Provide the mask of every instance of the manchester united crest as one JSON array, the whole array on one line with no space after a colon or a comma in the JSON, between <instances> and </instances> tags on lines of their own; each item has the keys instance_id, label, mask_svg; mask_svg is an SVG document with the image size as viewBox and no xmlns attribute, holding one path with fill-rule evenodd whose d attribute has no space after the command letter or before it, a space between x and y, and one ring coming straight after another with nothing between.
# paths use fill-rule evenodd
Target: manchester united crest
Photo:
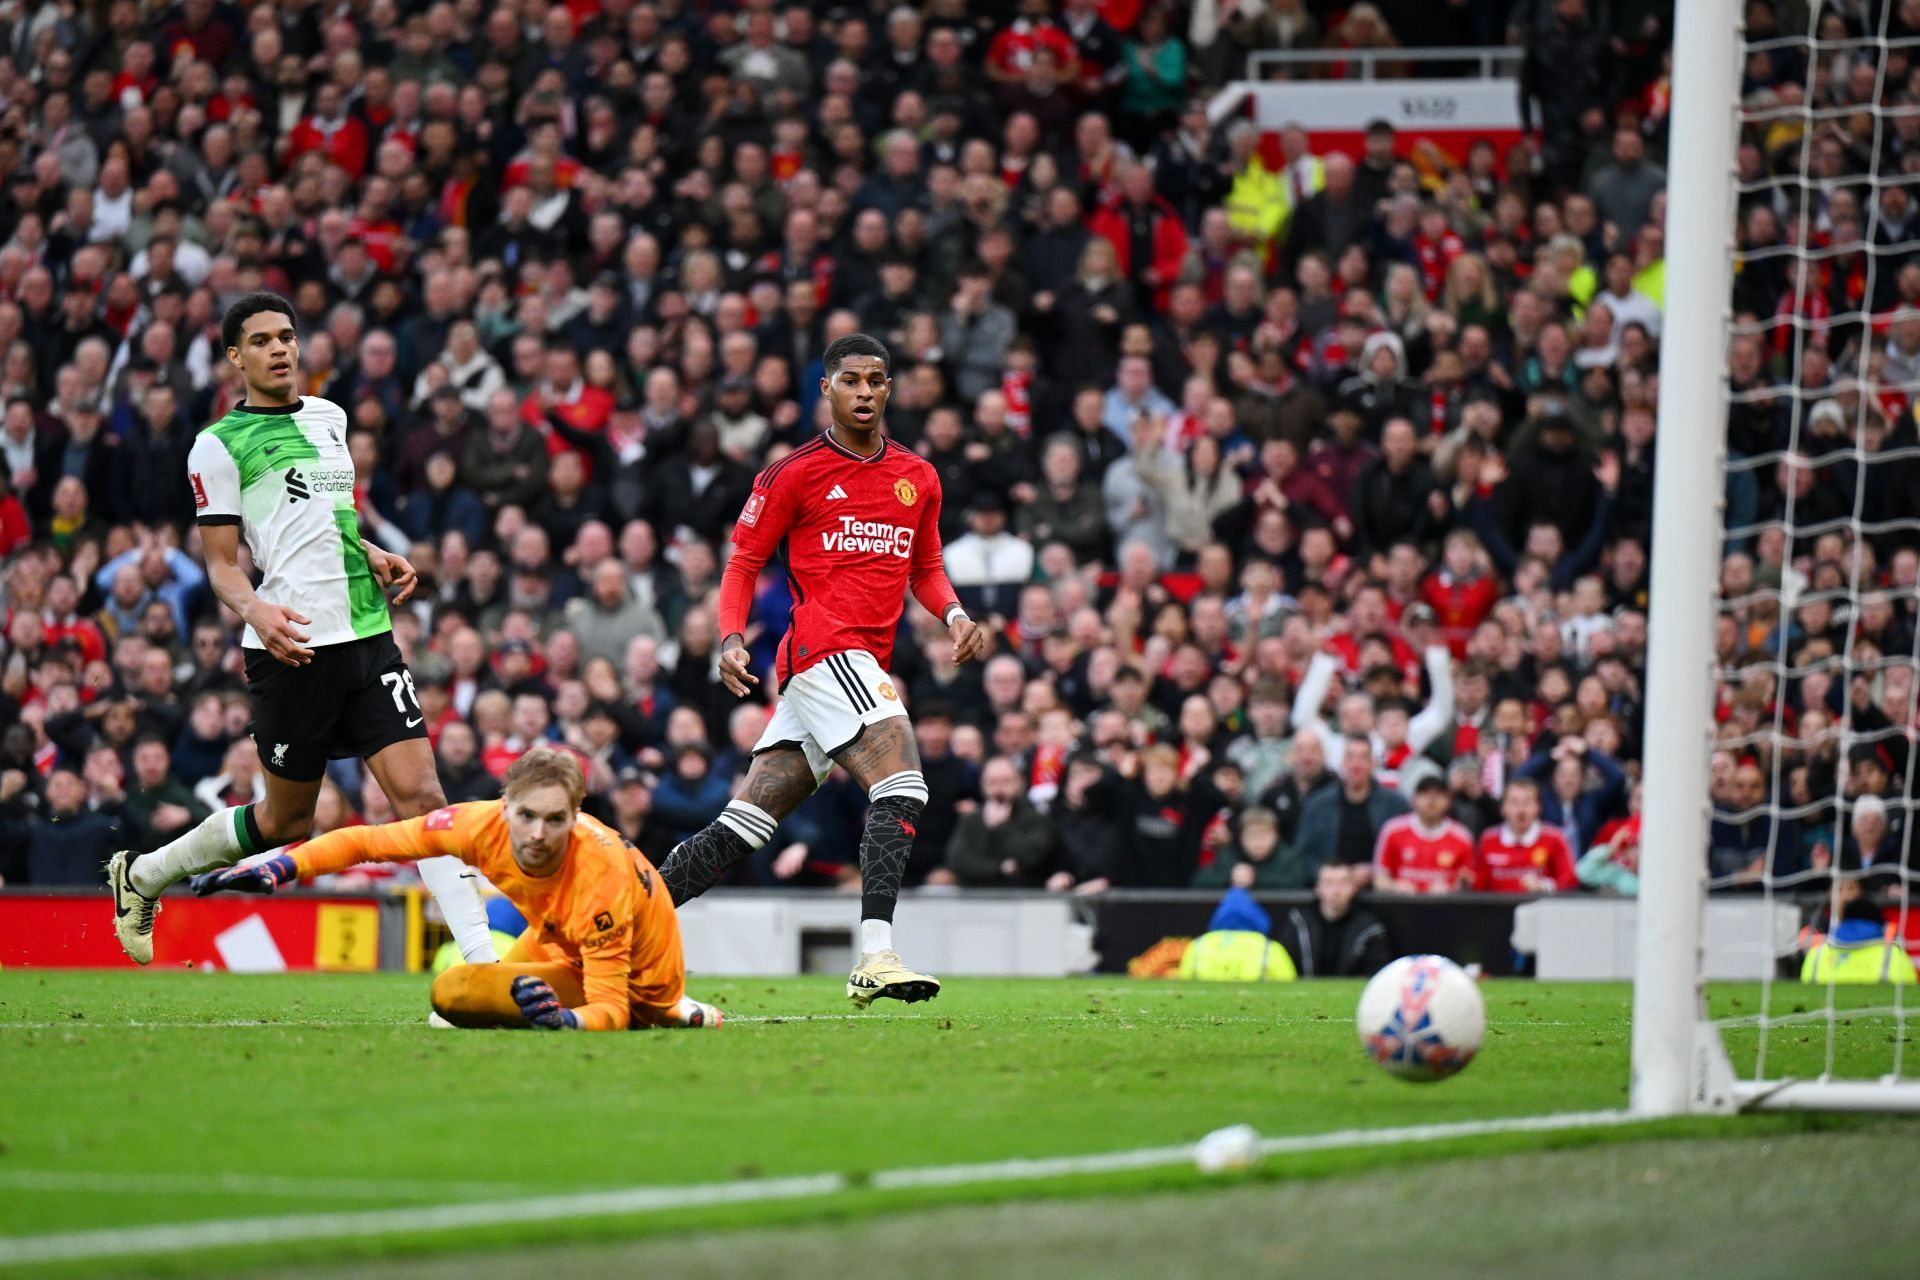
<instances>
[{"instance_id":1,"label":"manchester united crest","mask_svg":"<svg viewBox=\"0 0 1920 1280\"><path fill-rule=\"evenodd\" d=\"M898 697L897 693L891 683L887 682L882 682L878 687L878 691L882 697L889 701L896 701Z\"/></svg>"},{"instance_id":2,"label":"manchester united crest","mask_svg":"<svg viewBox=\"0 0 1920 1280\"><path fill-rule=\"evenodd\" d=\"M908 480L903 478L896 481L893 491L898 500L905 506L912 506L917 500L917 491L914 485Z\"/></svg>"}]
</instances>

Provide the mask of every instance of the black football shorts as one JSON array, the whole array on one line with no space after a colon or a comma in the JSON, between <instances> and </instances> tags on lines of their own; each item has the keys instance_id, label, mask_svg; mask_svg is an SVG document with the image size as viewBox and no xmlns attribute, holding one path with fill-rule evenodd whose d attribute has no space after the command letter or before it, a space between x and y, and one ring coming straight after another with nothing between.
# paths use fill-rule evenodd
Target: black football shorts
<instances>
[{"instance_id":1,"label":"black football shorts","mask_svg":"<svg viewBox=\"0 0 1920 1280\"><path fill-rule=\"evenodd\" d=\"M309 665L292 668L263 650L246 650L246 671L253 712L252 732L262 766L270 773L294 782L320 779L330 758L367 758L395 742L427 736L412 677L390 632L315 648Z\"/></svg>"}]
</instances>

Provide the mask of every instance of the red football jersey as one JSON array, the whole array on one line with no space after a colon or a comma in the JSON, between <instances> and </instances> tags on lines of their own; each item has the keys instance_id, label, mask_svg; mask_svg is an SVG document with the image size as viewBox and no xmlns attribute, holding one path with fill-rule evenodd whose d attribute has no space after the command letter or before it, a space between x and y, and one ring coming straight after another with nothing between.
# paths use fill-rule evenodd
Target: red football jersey
<instances>
[{"instance_id":1,"label":"red football jersey","mask_svg":"<svg viewBox=\"0 0 1920 1280\"><path fill-rule=\"evenodd\" d=\"M1363 638L1344 632L1329 637L1326 649L1340 659L1342 666L1349 678L1356 679L1365 674L1360 669L1360 654ZM1409 681L1418 681L1422 670L1421 656L1397 634L1388 633L1381 637L1390 646L1394 660Z\"/></svg>"},{"instance_id":2,"label":"red football jersey","mask_svg":"<svg viewBox=\"0 0 1920 1280\"><path fill-rule=\"evenodd\" d=\"M744 629L753 586L763 564L777 553L783 560L795 603L775 664L778 686L835 652L865 651L887 670L908 587L929 611L944 621L958 601L944 571L939 526L941 492L937 473L923 458L887 440L873 457L860 457L823 433L760 473L732 534L736 549L723 576L719 620L722 636Z\"/></svg>"},{"instance_id":3,"label":"red football jersey","mask_svg":"<svg viewBox=\"0 0 1920 1280\"><path fill-rule=\"evenodd\" d=\"M1499 583L1491 577L1457 578L1443 570L1428 575L1420 589L1420 598L1434 610L1443 640L1458 661L1466 659L1468 643L1475 629L1491 612L1501 595Z\"/></svg>"},{"instance_id":4,"label":"red football jersey","mask_svg":"<svg viewBox=\"0 0 1920 1280\"><path fill-rule=\"evenodd\" d=\"M1562 833L1556 828L1538 823L1531 830L1516 837L1501 824L1482 833L1479 849L1475 888L1483 892L1526 893L1565 891L1578 887L1575 864Z\"/></svg>"},{"instance_id":5,"label":"red football jersey","mask_svg":"<svg viewBox=\"0 0 1920 1280\"><path fill-rule=\"evenodd\" d=\"M1438 828L1430 831L1422 826L1415 814L1407 813L1392 818L1380 829L1374 857L1375 878L1399 881L1421 894L1452 892L1459 887L1463 871L1473 875L1475 858L1473 837L1466 827L1453 819L1444 819Z\"/></svg>"}]
</instances>

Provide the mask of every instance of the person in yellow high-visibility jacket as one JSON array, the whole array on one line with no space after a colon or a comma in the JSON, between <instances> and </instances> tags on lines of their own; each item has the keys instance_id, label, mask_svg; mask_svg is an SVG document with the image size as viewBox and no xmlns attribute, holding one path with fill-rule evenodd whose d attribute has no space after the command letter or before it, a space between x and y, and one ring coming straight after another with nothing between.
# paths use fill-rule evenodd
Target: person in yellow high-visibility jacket
<instances>
[{"instance_id":1,"label":"person in yellow high-visibility jacket","mask_svg":"<svg viewBox=\"0 0 1920 1280\"><path fill-rule=\"evenodd\" d=\"M1227 135L1234 177L1224 202L1230 223L1236 234L1265 256L1283 235L1293 209L1286 173L1269 169L1259 153L1257 128L1251 121L1241 120L1229 128Z\"/></svg>"},{"instance_id":2,"label":"person in yellow high-visibility jacket","mask_svg":"<svg viewBox=\"0 0 1920 1280\"><path fill-rule=\"evenodd\" d=\"M1821 985L1881 984L1914 985L1918 975L1912 958L1898 942L1876 934L1867 940L1849 943L1832 936L1814 947L1803 960L1800 978L1803 983Z\"/></svg>"},{"instance_id":3,"label":"person in yellow high-visibility jacket","mask_svg":"<svg viewBox=\"0 0 1920 1280\"><path fill-rule=\"evenodd\" d=\"M1914 963L1901 939L1889 937L1881 912L1857 877L1844 877L1836 882L1833 911L1837 916L1823 939L1809 950L1802 963L1800 978L1803 983L1824 985L1915 984L1917 975Z\"/></svg>"},{"instance_id":4,"label":"person in yellow high-visibility jacket","mask_svg":"<svg viewBox=\"0 0 1920 1280\"><path fill-rule=\"evenodd\" d=\"M1272 921L1269 915L1244 889L1230 888L1213 915L1208 932L1193 940L1182 957L1178 973L1181 978L1208 981L1242 982L1257 981L1291 981L1297 979L1297 970L1286 949L1266 935Z\"/></svg>"},{"instance_id":5,"label":"person in yellow high-visibility jacket","mask_svg":"<svg viewBox=\"0 0 1920 1280\"><path fill-rule=\"evenodd\" d=\"M1635 242L1635 272L1632 278L1633 289L1649 298L1664 311L1665 286L1664 233L1659 225L1651 223L1640 230Z\"/></svg>"}]
</instances>

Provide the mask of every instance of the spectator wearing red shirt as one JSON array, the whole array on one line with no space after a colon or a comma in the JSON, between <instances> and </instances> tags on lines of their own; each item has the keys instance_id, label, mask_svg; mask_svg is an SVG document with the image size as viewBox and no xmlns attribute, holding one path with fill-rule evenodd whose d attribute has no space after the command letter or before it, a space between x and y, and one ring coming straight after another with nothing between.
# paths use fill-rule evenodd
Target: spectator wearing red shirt
<instances>
[{"instance_id":1,"label":"spectator wearing red shirt","mask_svg":"<svg viewBox=\"0 0 1920 1280\"><path fill-rule=\"evenodd\" d=\"M544 380L532 389L522 404L522 418L536 430L546 430L548 414L556 416L577 432L602 432L611 418L615 403L613 397L603 389L586 383L581 375L578 356L571 348L555 346L549 349L544 357ZM548 448L551 455L567 451L571 446L558 432L548 434Z\"/></svg>"},{"instance_id":2,"label":"spectator wearing red shirt","mask_svg":"<svg viewBox=\"0 0 1920 1280\"><path fill-rule=\"evenodd\" d=\"M121 69L112 82L112 96L123 110L150 101L160 82L155 70L156 54L152 44L144 40L134 40L127 44L121 55Z\"/></svg>"},{"instance_id":3,"label":"spectator wearing red shirt","mask_svg":"<svg viewBox=\"0 0 1920 1280\"><path fill-rule=\"evenodd\" d=\"M502 191L533 181L537 166L541 174L550 178L551 186L557 189L570 189L578 180L582 167L580 162L559 151L560 134L556 125L535 130L533 144L507 164L502 183Z\"/></svg>"},{"instance_id":4,"label":"spectator wearing red shirt","mask_svg":"<svg viewBox=\"0 0 1920 1280\"><path fill-rule=\"evenodd\" d=\"M1784 358L1795 349L1795 335L1803 334L1805 344L1825 349L1830 335L1833 308L1818 279L1818 267L1803 261L1796 262L1792 270L1792 285L1780 294L1775 306L1773 318L1778 323L1774 330L1773 345L1775 358Z\"/></svg>"},{"instance_id":5,"label":"spectator wearing red shirt","mask_svg":"<svg viewBox=\"0 0 1920 1280\"><path fill-rule=\"evenodd\" d=\"M1560 831L1541 823L1538 785L1529 778L1510 778L1501 801L1502 824L1484 833L1480 842L1474 887L1481 892L1537 894L1569 891L1578 885L1574 859Z\"/></svg>"},{"instance_id":6,"label":"spectator wearing red shirt","mask_svg":"<svg viewBox=\"0 0 1920 1280\"><path fill-rule=\"evenodd\" d=\"M221 90L208 99L206 105L207 118L210 123L225 123L232 119L236 112L242 110L257 110L260 104L257 96L251 91L250 82L243 76L233 76L223 82Z\"/></svg>"},{"instance_id":7,"label":"spectator wearing red shirt","mask_svg":"<svg viewBox=\"0 0 1920 1280\"><path fill-rule=\"evenodd\" d=\"M1368 639L1379 639L1390 648L1394 661L1408 681L1418 681L1421 669L1420 655L1389 625L1386 591L1379 584L1369 583L1357 590L1349 608L1347 630L1328 638L1327 651L1335 656L1350 680L1362 676L1361 652Z\"/></svg>"},{"instance_id":8,"label":"spectator wearing red shirt","mask_svg":"<svg viewBox=\"0 0 1920 1280\"><path fill-rule=\"evenodd\" d=\"M996 36L988 47L985 62L987 78L996 85L1018 84L1032 65L1035 51L1045 47L1055 55L1063 81L1071 82L1078 77L1078 54L1072 37L1049 19L1049 0L1021 0L1019 18Z\"/></svg>"},{"instance_id":9,"label":"spectator wearing red shirt","mask_svg":"<svg viewBox=\"0 0 1920 1280\"><path fill-rule=\"evenodd\" d=\"M1175 209L1153 191L1153 173L1143 164L1127 158L1117 164L1118 196L1097 208L1088 220L1089 230L1113 244L1118 259L1120 275L1134 281L1137 306L1162 314L1167 312L1170 288L1179 275L1190 243Z\"/></svg>"},{"instance_id":10,"label":"spectator wearing red shirt","mask_svg":"<svg viewBox=\"0 0 1920 1280\"><path fill-rule=\"evenodd\" d=\"M1292 513L1291 518L1298 522L1304 517L1331 525L1338 535L1342 529L1351 530L1344 502L1315 471L1300 465L1300 451L1291 439L1277 438L1266 441L1261 447L1260 459L1262 476L1258 482L1250 485L1251 501L1258 506Z\"/></svg>"},{"instance_id":11,"label":"spectator wearing red shirt","mask_svg":"<svg viewBox=\"0 0 1920 1280\"><path fill-rule=\"evenodd\" d=\"M1454 260L1466 251L1465 241L1451 228L1446 211L1435 204L1423 208L1419 221L1419 229L1413 240L1413 249L1417 259L1424 292L1429 304L1436 301L1445 285L1448 272Z\"/></svg>"},{"instance_id":12,"label":"spectator wearing red shirt","mask_svg":"<svg viewBox=\"0 0 1920 1280\"><path fill-rule=\"evenodd\" d=\"M63 575L52 578L46 588L46 603L42 615L43 645L49 650L63 641L72 641L78 648L83 661L88 663L104 660L107 655L106 643L98 626L92 621L77 614L78 594L73 578Z\"/></svg>"},{"instance_id":13,"label":"spectator wearing red shirt","mask_svg":"<svg viewBox=\"0 0 1920 1280\"><path fill-rule=\"evenodd\" d=\"M403 232L391 209L394 189L387 179L376 176L368 179L365 195L348 224L348 237L359 241L382 274L393 275L398 267L396 251Z\"/></svg>"},{"instance_id":14,"label":"spectator wearing red shirt","mask_svg":"<svg viewBox=\"0 0 1920 1280\"><path fill-rule=\"evenodd\" d=\"M314 109L293 128L287 140L286 159L289 166L300 157L310 152L320 152L356 183L364 173L369 159L370 145L365 125L343 107L339 88L330 81L320 85L314 96Z\"/></svg>"},{"instance_id":15,"label":"spectator wearing red shirt","mask_svg":"<svg viewBox=\"0 0 1920 1280\"><path fill-rule=\"evenodd\" d=\"M1476 875L1474 838L1465 826L1448 816L1450 796L1446 782L1436 775L1424 776L1413 790L1413 812L1394 817L1381 828L1374 856L1374 884L1377 889L1419 895L1444 894L1472 887Z\"/></svg>"},{"instance_id":16,"label":"spectator wearing red shirt","mask_svg":"<svg viewBox=\"0 0 1920 1280\"><path fill-rule=\"evenodd\" d=\"M1449 533L1443 544L1442 565L1424 579L1419 598L1434 610L1442 639L1457 660L1465 659L1472 634L1499 601L1502 587L1490 571L1486 555L1477 537L1469 530L1459 529Z\"/></svg>"},{"instance_id":17,"label":"spectator wearing red shirt","mask_svg":"<svg viewBox=\"0 0 1920 1280\"><path fill-rule=\"evenodd\" d=\"M26 545L32 538L32 529L25 510L18 498L10 491L0 492L0 558L9 555L17 548Z\"/></svg>"}]
</instances>

